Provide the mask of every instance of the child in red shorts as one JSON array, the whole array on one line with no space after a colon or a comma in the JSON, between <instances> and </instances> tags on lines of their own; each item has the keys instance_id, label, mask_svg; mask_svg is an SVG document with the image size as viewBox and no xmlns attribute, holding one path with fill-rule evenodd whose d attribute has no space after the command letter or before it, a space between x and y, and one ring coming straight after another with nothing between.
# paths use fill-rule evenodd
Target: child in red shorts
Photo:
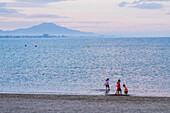
<instances>
[{"instance_id":1,"label":"child in red shorts","mask_svg":"<svg viewBox=\"0 0 170 113\"><path fill-rule=\"evenodd\" d=\"M122 94L122 91L120 85L120 78L117 83L116 94Z\"/></svg>"}]
</instances>

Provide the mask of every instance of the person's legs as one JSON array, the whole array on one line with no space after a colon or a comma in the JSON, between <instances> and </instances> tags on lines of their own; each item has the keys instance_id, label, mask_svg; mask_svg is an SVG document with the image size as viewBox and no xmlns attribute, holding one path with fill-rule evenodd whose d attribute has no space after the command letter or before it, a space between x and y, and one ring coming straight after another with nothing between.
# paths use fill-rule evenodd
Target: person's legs
<instances>
[{"instance_id":1,"label":"person's legs","mask_svg":"<svg viewBox=\"0 0 170 113\"><path fill-rule=\"evenodd\" d=\"M121 88L120 88L117 90L118 94L122 94Z\"/></svg>"},{"instance_id":2,"label":"person's legs","mask_svg":"<svg viewBox=\"0 0 170 113\"><path fill-rule=\"evenodd\" d=\"M106 91L108 87L109 90L109 85L106 85Z\"/></svg>"},{"instance_id":3,"label":"person's legs","mask_svg":"<svg viewBox=\"0 0 170 113\"><path fill-rule=\"evenodd\" d=\"M117 87L116 89L116 93L114 94L117 94L118 90L117 92Z\"/></svg>"},{"instance_id":4,"label":"person's legs","mask_svg":"<svg viewBox=\"0 0 170 113\"><path fill-rule=\"evenodd\" d=\"M128 91L125 91L125 94L128 94Z\"/></svg>"}]
</instances>

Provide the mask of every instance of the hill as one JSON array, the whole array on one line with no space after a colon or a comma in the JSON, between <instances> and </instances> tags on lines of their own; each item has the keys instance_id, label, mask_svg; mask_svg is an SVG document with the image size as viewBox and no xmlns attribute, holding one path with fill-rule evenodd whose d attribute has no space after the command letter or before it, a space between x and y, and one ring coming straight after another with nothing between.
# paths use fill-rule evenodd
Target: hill
<instances>
[{"instance_id":1,"label":"hill","mask_svg":"<svg viewBox=\"0 0 170 113\"><path fill-rule=\"evenodd\" d=\"M11 31L4 31L0 30L0 35L40 35L44 34L55 35L92 35L93 33L88 32L84 32L76 30L68 29L69 28L59 26L53 23L46 23L46 22L39 25L36 25L29 28L22 29L18 29Z\"/></svg>"}]
</instances>

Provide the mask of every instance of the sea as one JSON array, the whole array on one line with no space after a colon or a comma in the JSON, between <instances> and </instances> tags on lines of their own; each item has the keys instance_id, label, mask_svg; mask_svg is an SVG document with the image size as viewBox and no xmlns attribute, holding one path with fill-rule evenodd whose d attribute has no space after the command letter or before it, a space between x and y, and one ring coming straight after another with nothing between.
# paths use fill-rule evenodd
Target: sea
<instances>
[{"instance_id":1,"label":"sea","mask_svg":"<svg viewBox=\"0 0 170 113\"><path fill-rule=\"evenodd\" d=\"M125 84L127 87L130 95L139 96L153 96L170 97L170 38L144 38L146 37L140 38L102 38L84 37L86 38L78 37L68 37L66 38L63 37L59 38L0 38L0 93L34 94L58 94L81 95L97 95L114 94L116 91L117 80L120 79L121 89L124 90L122 85ZM107 78L109 78L110 91L106 93L104 83Z\"/></svg>"}]
</instances>

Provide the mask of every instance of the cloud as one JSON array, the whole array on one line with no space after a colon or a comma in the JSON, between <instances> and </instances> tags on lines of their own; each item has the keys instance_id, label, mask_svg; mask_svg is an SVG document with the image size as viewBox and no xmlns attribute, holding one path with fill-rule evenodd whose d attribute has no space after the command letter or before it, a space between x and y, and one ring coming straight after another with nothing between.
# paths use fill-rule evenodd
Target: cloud
<instances>
[{"instance_id":1,"label":"cloud","mask_svg":"<svg viewBox=\"0 0 170 113\"><path fill-rule=\"evenodd\" d=\"M53 18L51 19L60 18L70 18L68 17L61 16L49 14L40 14L28 15L21 13L17 12L16 10L10 9L2 9L2 11L0 7L0 17L4 17L19 18Z\"/></svg>"},{"instance_id":2,"label":"cloud","mask_svg":"<svg viewBox=\"0 0 170 113\"><path fill-rule=\"evenodd\" d=\"M45 14L40 14L28 15L21 13L18 12L18 10L10 8L7 8L8 3L7 5L7 3L0 3L0 17L7 17L22 18L67 18L69 17L57 16L59 15ZM47 1L62 1L60 0L46 0ZM27 0L30 1L32 0ZM40 0L36 0L39 1L40 1ZM44 0L42 0L43 2Z\"/></svg>"},{"instance_id":3,"label":"cloud","mask_svg":"<svg viewBox=\"0 0 170 113\"><path fill-rule=\"evenodd\" d=\"M67 17L61 16L49 14L39 14L35 15L31 15L25 16L28 18L69 18Z\"/></svg>"},{"instance_id":4,"label":"cloud","mask_svg":"<svg viewBox=\"0 0 170 113\"><path fill-rule=\"evenodd\" d=\"M4 17L19 18L54 18L52 19L57 18L70 18L68 17L61 16L50 14L40 14L28 15L21 13L20 13L16 10L14 9L0 8L0 17Z\"/></svg>"},{"instance_id":5,"label":"cloud","mask_svg":"<svg viewBox=\"0 0 170 113\"><path fill-rule=\"evenodd\" d=\"M110 21L78 21L74 23L80 23L93 24L98 24L109 23L113 23Z\"/></svg>"},{"instance_id":6,"label":"cloud","mask_svg":"<svg viewBox=\"0 0 170 113\"><path fill-rule=\"evenodd\" d=\"M69 18L67 17L61 16L50 14L40 14L28 15L18 12L18 10L10 8L7 8L7 4L5 3L0 3L0 17L4 17L19 18Z\"/></svg>"},{"instance_id":7,"label":"cloud","mask_svg":"<svg viewBox=\"0 0 170 113\"><path fill-rule=\"evenodd\" d=\"M18 12L18 10L10 8L7 8L7 4L5 3L1 3L0 6L0 17L20 17L24 15L25 17L25 15Z\"/></svg>"},{"instance_id":8,"label":"cloud","mask_svg":"<svg viewBox=\"0 0 170 113\"><path fill-rule=\"evenodd\" d=\"M152 3L159 2L170 2L170 0L136 0L131 4L136 4L144 2L154 2Z\"/></svg>"},{"instance_id":9,"label":"cloud","mask_svg":"<svg viewBox=\"0 0 170 113\"><path fill-rule=\"evenodd\" d=\"M0 5L0 17L6 17L21 18L69 18L67 17L61 16L50 14L40 14L28 15L18 12L18 10L10 8L6 8L6 4L4 3Z\"/></svg>"},{"instance_id":10,"label":"cloud","mask_svg":"<svg viewBox=\"0 0 170 113\"><path fill-rule=\"evenodd\" d=\"M39 5L46 4L47 6L48 3L55 2L70 1L75 1L73 0L16 0L16 3L24 3L33 4ZM37 3L38 3L39 4L37 4Z\"/></svg>"},{"instance_id":11,"label":"cloud","mask_svg":"<svg viewBox=\"0 0 170 113\"><path fill-rule=\"evenodd\" d=\"M55 2L67 1L69 0L25 0L27 1L21 0L17 0L15 1L22 2L38 2L42 3Z\"/></svg>"},{"instance_id":12,"label":"cloud","mask_svg":"<svg viewBox=\"0 0 170 113\"><path fill-rule=\"evenodd\" d=\"M13 9L1 8L0 9L0 14L10 14L17 13L17 10Z\"/></svg>"},{"instance_id":13,"label":"cloud","mask_svg":"<svg viewBox=\"0 0 170 113\"><path fill-rule=\"evenodd\" d=\"M156 2L170 2L170 0L135 0L134 2L131 3L131 4L139 4L139 3L156 3ZM130 4L130 3L129 3Z\"/></svg>"},{"instance_id":14,"label":"cloud","mask_svg":"<svg viewBox=\"0 0 170 113\"><path fill-rule=\"evenodd\" d=\"M145 2L143 1L150 2L170 2L170 0L139 0L139 2Z\"/></svg>"},{"instance_id":15,"label":"cloud","mask_svg":"<svg viewBox=\"0 0 170 113\"><path fill-rule=\"evenodd\" d=\"M4 16L7 15L5 16L10 16L14 14L17 14L18 13L16 9L8 8L7 7L7 3L0 3L0 17Z\"/></svg>"},{"instance_id":16,"label":"cloud","mask_svg":"<svg viewBox=\"0 0 170 113\"><path fill-rule=\"evenodd\" d=\"M77 1L75 0L15 0L15 2L10 2L6 4L10 7L22 7L20 8L25 7L23 8L28 7L41 7L41 8L46 6L50 4L49 3L55 2L70 1Z\"/></svg>"},{"instance_id":17,"label":"cloud","mask_svg":"<svg viewBox=\"0 0 170 113\"><path fill-rule=\"evenodd\" d=\"M119 6L120 7L124 7L128 5L130 8L134 8L145 9L160 9L164 7L165 6L161 3L164 2L170 2L170 0L136 0L132 2L125 2L125 1L120 3Z\"/></svg>"},{"instance_id":18,"label":"cloud","mask_svg":"<svg viewBox=\"0 0 170 113\"><path fill-rule=\"evenodd\" d=\"M0 7L2 7L6 6L6 3L0 3Z\"/></svg>"},{"instance_id":19,"label":"cloud","mask_svg":"<svg viewBox=\"0 0 170 113\"><path fill-rule=\"evenodd\" d=\"M129 6L133 8L146 9L159 9L163 8L163 5L158 3L144 3L142 4L138 4L134 6Z\"/></svg>"},{"instance_id":20,"label":"cloud","mask_svg":"<svg viewBox=\"0 0 170 113\"><path fill-rule=\"evenodd\" d=\"M119 5L119 7L124 7L129 3L127 2L121 2Z\"/></svg>"},{"instance_id":21,"label":"cloud","mask_svg":"<svg viewBox=\"0 0 170 113\"><path fill-rule=\"evenodd\" d=\"M6 5L8 4L4 3L0 3L0 16L4 15L6 15L4 14L9 15L17 13L17 10L15 9L6 8Z\"/></svg>"},{"instance_id":22,"label":"cloud","mask_svg":"<svg viewBox=\"0 0 170 113\"><path fill-rule=\"evenodd\" d=\"M71 23L82 24L109 24L114 22L110 21L57 21L54 23L63 23L61 24L66 23L70 23L73 24Z\"/></svg>"}]
</instances>

